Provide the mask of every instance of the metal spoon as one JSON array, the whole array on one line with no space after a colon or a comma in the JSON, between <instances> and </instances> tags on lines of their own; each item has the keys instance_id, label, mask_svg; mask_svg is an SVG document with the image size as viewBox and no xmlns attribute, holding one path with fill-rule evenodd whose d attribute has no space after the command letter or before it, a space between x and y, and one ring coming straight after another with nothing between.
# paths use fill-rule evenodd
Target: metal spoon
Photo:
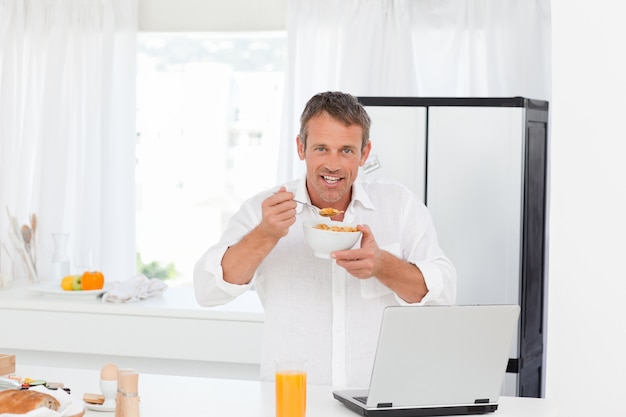
<instances>
[{"instance_id":1,"label":"metal spoon","mask_svg":"<svg viewBox=\"0 0 626 417\"><path fill-rule=\"evenodd\" d=\"M298 203L309 207L317 211L320 216L325 217L332 217L345 212L332 208L325 208L319 209L319 208L308 203L302 202L294 199L294 201Z\"/></svg>"}]
</instances>

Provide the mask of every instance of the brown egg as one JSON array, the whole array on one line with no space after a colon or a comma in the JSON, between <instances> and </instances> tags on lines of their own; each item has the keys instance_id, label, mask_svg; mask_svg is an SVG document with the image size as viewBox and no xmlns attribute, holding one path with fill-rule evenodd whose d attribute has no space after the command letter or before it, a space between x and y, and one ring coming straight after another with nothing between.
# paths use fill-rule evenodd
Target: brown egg
<instances>
[{"instance_id":1,"label":"brown egg","mask_svg":"<svg viewBox=\"0 0 626 417\"><path fill-rule=\"evenodd\" d=\"M100 379L105 380L117 380L118 367L114 364L110 363L105 365L101 368Z\"/></svg>"}]
</instances>

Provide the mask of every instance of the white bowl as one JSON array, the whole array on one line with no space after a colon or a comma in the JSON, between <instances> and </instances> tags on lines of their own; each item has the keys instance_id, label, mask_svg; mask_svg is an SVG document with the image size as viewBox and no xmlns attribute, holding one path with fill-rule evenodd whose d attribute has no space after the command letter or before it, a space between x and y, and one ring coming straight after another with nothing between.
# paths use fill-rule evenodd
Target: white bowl
<instances>
[{"instance_id":1,"label":"white bowl","mask_svg":"<svg viewBox=\"0 0 626 417\"><path fill-rule=\"evenodd\" d=\"M329 220L320 220L320 221L305 223L303 227L305 238L309 246L313 249L315 256L326 259L330 259L330 253L334 251L351 249L358 241L362 234L360 231L352 232L322 230L314 227L322 223L331 226L338 226L340 227L353 226L345 223Z\"/></svg>"}]
</instances>

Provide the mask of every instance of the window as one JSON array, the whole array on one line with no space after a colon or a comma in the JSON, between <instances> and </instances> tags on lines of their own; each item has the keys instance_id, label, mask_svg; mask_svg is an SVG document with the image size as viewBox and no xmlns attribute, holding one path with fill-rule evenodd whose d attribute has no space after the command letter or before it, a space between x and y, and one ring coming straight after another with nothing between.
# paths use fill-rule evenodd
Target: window
<instances>
[{"instance_id":1,"label":"window","mask_svg":"<svg viewBox=\"0 0 626 417\"><path fill-rule=\"evenodd\" d=\"M230 218L244 200L260 190L275 185L286 56L286 33L257 33L153 34L143 33L138 36L137 105L136 225L138 266L148 277L172 278L170 285L184 286L191 285L194 263L208 247L217 242Z\"/></svg>"}]
</instances>

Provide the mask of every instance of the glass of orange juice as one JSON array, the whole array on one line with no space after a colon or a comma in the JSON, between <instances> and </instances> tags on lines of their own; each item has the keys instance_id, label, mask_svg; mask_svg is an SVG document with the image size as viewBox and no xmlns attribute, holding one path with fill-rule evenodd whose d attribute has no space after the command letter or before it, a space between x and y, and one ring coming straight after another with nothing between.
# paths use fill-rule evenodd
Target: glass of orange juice
<instances>
[{"instance_id":1,"label":"glass of orange juice","mask_svg":"<svg viewBox=\"0 0 626 417\"><path fill-rule=\"evenodd\" d=\"M305 361L293 360L277 360L276 363L275 385L276 389L276 417L305 417L306 411L306 378Z\"/></svg>"}]
</instances>

